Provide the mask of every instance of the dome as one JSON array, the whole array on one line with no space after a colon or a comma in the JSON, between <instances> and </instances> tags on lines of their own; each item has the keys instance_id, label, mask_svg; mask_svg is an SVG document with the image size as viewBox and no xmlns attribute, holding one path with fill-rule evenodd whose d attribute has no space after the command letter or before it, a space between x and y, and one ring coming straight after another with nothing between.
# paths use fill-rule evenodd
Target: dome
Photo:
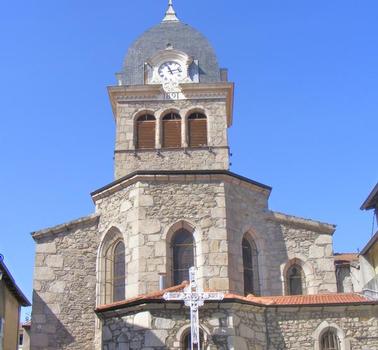
<instances>
[{"instance_id":1,"label":"dome","mask_svg":"<svg viewBox=\"0 0 378 350\"><path fill-rule=\"evenodd\" d=\"M173 49L182 51L195 60L198 60L200 75L200 82L205 83L212 83L220 81L220 71L215 52L208 40L199 32L188 25L178 21L165 21L153 27L140 36L132 45L129 49L124 64L124 83L127 85L140 85L144 84L144 63L157 52L166 49L170 44Z\"/></svg>"}]
</instances>

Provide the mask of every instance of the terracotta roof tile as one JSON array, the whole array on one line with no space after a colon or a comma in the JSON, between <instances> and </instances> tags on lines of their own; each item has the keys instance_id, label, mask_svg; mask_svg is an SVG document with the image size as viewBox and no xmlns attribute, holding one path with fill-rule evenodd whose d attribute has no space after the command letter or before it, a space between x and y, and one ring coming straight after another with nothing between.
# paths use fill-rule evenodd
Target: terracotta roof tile
<instances>
[{"instance_id":1,"label":"terracotta roof tile","mask_svg":"<svg viewBox=\"0 0 378 350\"><path fill-rule=\"evenodd\" d=\"M336 253L334 256L335 263L336 262L342 262L340 261L349 262L358 261L359 259L359 255L356 253Z\"/></svg>"},{"instance_id":2,"label":"terracotta roof tile","mask_svg":"<svg viewBox=\"0 0 378 350\"><path fill-rule=\"evenodd\" d=\"M118 307L122 307L140 301L161 300L163 297L164 293L169 292L174 292L181 291L190 283L186 281L183 282L183 283L177 286L175 286L162 290L138 296L136 297L121 301L109 304L101 305L96 308L95 311L99 311L99 312L110 309L114 309Z\"/></svg>"},{"instance_id":3,"label":"terracotta roof tile","mask_svg":"<svg viewBox=\"0 0 378 350\"><path fill-rule=\"evenodd\" d=\"M290 296L268 296L258 297L253 295L243 296L236 294L226 293L224 300L232 301L235 300L252 304L259 306L299 306L334 305L363 304L378 303L358 294L339 294L335 293L331 294L304 295ZM163 301L163 296L165 292L182 291L189 283L184 281L181 285L175 286L164 290L151 293L111 304L102 305L96 308L95 312L103 312L118 309L145 302L158 301Z\"/></svg>"},{"instance_id":4,"label":"terracotta roof tile","mask_svg":"<svg viewBox=\"0 0 378 350\"><path fill-rule=\"evenodd\" d=\"M306 305L339 304L349 304L369 302L370 300L363 296L358 294L338 294L325 294L309 295L287 296L278 296L266 298L259 298L262 299L270 299L272 303L271 305ZM255 297L254 297L256 299L260 299Z\"/></svg>"}]
</instances>

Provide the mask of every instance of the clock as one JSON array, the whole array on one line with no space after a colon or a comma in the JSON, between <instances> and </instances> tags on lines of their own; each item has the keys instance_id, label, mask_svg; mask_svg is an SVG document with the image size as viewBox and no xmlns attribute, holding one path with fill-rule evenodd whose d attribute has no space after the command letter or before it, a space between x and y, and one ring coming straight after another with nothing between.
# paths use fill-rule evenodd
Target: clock
<instances>
[{"instance_id":1,"label":"clock","mask_svg":"<svg viewBox=\"0 0 378 350\"><path fill-rule=\"evenodd\" d=\"M163 83L174 82L178 82L182 80L186 77L186 75L183 68L180 63L179 63L175 61L166 61L159 66L158 70L158 74L160 77Z\"/></svg>"}]
</instances>

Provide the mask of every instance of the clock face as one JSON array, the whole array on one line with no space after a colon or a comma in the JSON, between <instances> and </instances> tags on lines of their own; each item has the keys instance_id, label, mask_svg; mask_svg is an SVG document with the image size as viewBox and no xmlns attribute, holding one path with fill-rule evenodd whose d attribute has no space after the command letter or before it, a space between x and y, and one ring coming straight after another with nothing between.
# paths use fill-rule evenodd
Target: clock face
<instances>
[{"instance_id":1,"label":"clock face","mask_svg":"<svg viewBox=\"0 0 378 350\"><path fill-rule=\"evenodd\" d=\"M178 63L174 61L167 61L160 65L158 69L158 73L161 78L164 82L175 81L179 81L185 77L184 72L182 66Z\"/></svg>"}]
</instances>

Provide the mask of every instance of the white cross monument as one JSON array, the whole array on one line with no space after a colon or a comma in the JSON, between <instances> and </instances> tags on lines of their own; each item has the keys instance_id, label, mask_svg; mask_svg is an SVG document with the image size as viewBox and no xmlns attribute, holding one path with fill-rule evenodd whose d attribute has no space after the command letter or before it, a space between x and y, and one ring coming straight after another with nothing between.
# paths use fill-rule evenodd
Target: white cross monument
<instances>
[{"instance_id":1,"label":"white cross monument","mask_svg":"<svg viewBox=\"0 0 378 350\"><path fill-rule=\"evenodd\" d=\"M217 300L221 301L224 297L224 293L214 292L203 292L202 289L197 286L196 273L196 268L192 266L189 270L189 274L190 284L185 288L183 292L168 292L164 294L163 298L168 301L171 300L175 300L184 301L186 306L190 308L191 334L191 349L194 350L194 344L197 344L197 348L200 349L200 343L199 320L199 307L203 306L205 301L212 300Z\"/></svg>"}]
</instances>

